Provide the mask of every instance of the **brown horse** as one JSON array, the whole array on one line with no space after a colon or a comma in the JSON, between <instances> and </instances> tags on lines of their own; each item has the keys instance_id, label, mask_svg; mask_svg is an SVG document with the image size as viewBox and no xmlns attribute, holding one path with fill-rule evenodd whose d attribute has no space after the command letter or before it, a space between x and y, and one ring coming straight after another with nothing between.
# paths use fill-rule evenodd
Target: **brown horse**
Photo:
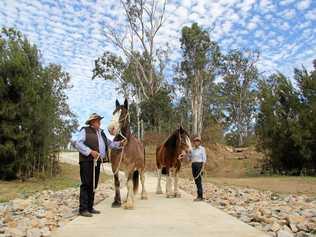
<instances>
[{"instance_id":1,"label":"brown horse","mask_svg":"<svg viewBox=\"0 0 316 237\"><path fill-rule=\"evenodd\" d=\"M170 136L168 138L163 144L157 147L156 152L156 159L158 174L158 183L156 193L158 194L162 194L161 183L161 176L163 172L167 175L166 190L166 194L168 198L173 197L180 197L180 193L178 191L178 174L180 170L182 161L185 153L188 153L192 148L189 135L180 125L180 128L174 131L174 133ZM172 193L172 180L171 176L173 173L174 179L174 189Z\"/></svg>"},{"instance_id":2,"label":"brown horse","mask_svg":"<svg viewBox=\"0 0 316 237\"><path fill-rule=\"evenodd\" d=\"M121 205L120 187L119 174L119 170L124 170L127 180L127 196L126 201L122 206L127 209L132 209L134 206L134 195L138 191L139 175L141 180L142 188L141 199L147 199L147 195L144 184L145 182L145 152L144 147L140 140L139 140L131 134L129 126L129 121L128 102L125 98L124 105L120 105L117 99L116 102L116 109L114 110L112 119L108 127L109 133L115 136L113 141L120 141L126 138L126 143L121 150L111 150L111 154L110 157L112 166L112 170L114 175L115 195L114 202L112 203L112 207L120 207Z\"/></svg>"}]
</instances>

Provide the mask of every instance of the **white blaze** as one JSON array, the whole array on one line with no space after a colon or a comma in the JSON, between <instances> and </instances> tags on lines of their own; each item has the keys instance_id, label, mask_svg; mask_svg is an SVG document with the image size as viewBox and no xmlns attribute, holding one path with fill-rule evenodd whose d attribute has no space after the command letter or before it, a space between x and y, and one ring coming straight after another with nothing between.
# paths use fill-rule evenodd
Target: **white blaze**
<instances>
[{"instance_id":1,"label":"white blaze","mask_svg":"<svg viewBox=\"0 0 316 237\"><path fill-rule=\"evenodd\" d=\"M185 141L186 139L186 143L190 152L192 149L192 147L190 139L187 135Z\"/></svg>"},{"instance_id":2,"label":"white blaze","mask_svg":"<svg viewBox=\"0 0 316 237\"><path fill-rule=\"evenodd\" d=\"M120 126L120 120L121 110L120 110L116 112L113 116L108 126L108 130L110 134L115 136L119 132Z\"/></svg>"}]
</instances>

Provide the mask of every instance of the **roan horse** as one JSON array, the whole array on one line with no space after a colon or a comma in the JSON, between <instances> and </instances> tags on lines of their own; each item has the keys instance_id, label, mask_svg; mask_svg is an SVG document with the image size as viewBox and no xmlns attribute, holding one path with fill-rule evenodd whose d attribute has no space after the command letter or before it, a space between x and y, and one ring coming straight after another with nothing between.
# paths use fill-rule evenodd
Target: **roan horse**
<instances>
[{"instance_id":1,"label":"roan horse","mask_svg":"<svg viewBox=\"0 0 316 237\"><path fill-rule=\"evenodd\" d=\"M139 140L131 134L129 126L129 121L128 102L125 98L124 105L120 105L117 99L116 102L116 109L114 110L112 119L108 127L109 133L115 136L113 141L120 141L126 138L126 143L121 150L111 150L110 159L111 159L112 169L114 175L115 195L114 202L112 203L112 207L120 207L121 205L120 187L119 174L119 170L124 170L127 180L127 195L126 202L122 205L126 209L130 209L134 208L134 194L136 194L138 190L139 176L141 181L142 187L141 199L147 199L147 194L145 188L145 174L144 176L145 168L145 152L144 147L140 140Z\"/></svg>"},{"instance_id":2,"label":"roan horse","mask_svg":"<svg viewBox=\"0 0 316 237\"><path fill-rule=\"evenodd\" d=\"M161 177L162 173L167 174L166 190L166 194L167 198L175 197L179 197L181 196L178 190L178 174L180 170L181 166L181 161L183 160L184 154L188 153L192 148L189 135L181 126L175 130L173 134L169 136L167 140L161 145L157 147L156 152L156 161L158 172L158 181L156 193L158 194L162 194L161 181ZM172 193L172 173L174 177L174 189Z\"/></svg>"}]
</instances>

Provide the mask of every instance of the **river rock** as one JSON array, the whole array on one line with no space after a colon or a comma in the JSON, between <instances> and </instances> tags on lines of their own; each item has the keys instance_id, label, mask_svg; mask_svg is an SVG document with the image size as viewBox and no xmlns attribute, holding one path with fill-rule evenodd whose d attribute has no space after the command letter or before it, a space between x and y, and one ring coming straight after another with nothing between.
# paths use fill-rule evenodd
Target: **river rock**
<instances>
[{"instance_id":1,"label":"river rock","mask_svg":"<svg viewBox=\"0 0 316 237\"><path fill-rule=\"evenodd\" d=\"M27 232L26 237L41 237L41 230L38 228L34 228L27 230Z\"/></svg>"},{"instance_id":2,"label":"river rock","mask_svg":"<svg viewBox=\"0 0 316 237\"><path fill-rule=\"evenodd\" d=\"M283 226L282 229L280 229L277 233L277 237L294 237L294 235L291 231L287 226Z\"/></svg>"},{"instance_id":3,"label":"river rock","mask_svg":"<svg viewBox=\"0 0 316 237\"><path fill-rule=\"evenodd\" d=\"M12 201L12 205L11 207L13 211L21 211L25 209L30 206L30 200L20 199L18 198Z\"/></svg>"}]
</instances>

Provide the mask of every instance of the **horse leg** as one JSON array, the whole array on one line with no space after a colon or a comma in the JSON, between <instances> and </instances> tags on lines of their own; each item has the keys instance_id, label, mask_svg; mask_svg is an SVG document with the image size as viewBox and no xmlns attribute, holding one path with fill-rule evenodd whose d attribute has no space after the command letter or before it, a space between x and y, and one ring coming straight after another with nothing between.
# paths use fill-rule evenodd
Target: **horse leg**
<instances>
[{"instance_id":1,"label":"horse leg","mask_svg":"<svg viewBox=\"0 0 316 237\"><path fill-rule=\"evenodd\" d=\"M174 197L178 198L182 196L181 195L179 192L178 187L178 172L179 171L175 170L174 181Z\"/></svg>"},{"instance_id":2,"label":"horse leg","mask_svg":"<svg viewBox=\"0 0 316 237\"><path fill-rule=\"evenodd\" d=\"M166 186L166 194L167 198L169 198L173 197L172 192L172 181L171 172L169 171L172 171L168 169L165 171L167 171Z\"/></svg>"},{"instance_id":3,"label":"horse leg","mask_svg":"<svg viewBox=\"0 0 316 237\"><path fill-rule=\"evenodd\" d=\"M112 207L119 207L121 206L121 202L120 187L120 183L118 174L115 174L114 176L115 192L114 202L112 203Z\"/></svg>"},{"instance_id":4,"label":"horse leg","mask_svg":"<svg viewBox=\"0 0 316 237\"><path fill-rule=\"evenodd\" d=\"M127 180L127 196L126 201L123 205L124 209L133 209L134 207L134 202L133 185L132 176L132 172L131 172L126 176L128 177Z\"/></svg>"},{"instance_id":5,"label":"horse leg","mask_svg":"<svg viewBox=\"0 0 316 237\"><path fill-rule=\"evenodd\" d=\"M163 194L161 186L161 179L162 173L162 169L157 169L158 181L157 185L156 194Z\"/></svg>"},{"instance_id":6,"label":"horse leg","mask_svg":"<svg viewBox=\"0 0 316 237\"><path fill-rule=\"evenodd\" d=\"M147 193L145 189L145 172L143 169L140 173L140 176L142 187L141 199L143 200L147 200L148 198Z\"/></svg>"}]
</instances>

